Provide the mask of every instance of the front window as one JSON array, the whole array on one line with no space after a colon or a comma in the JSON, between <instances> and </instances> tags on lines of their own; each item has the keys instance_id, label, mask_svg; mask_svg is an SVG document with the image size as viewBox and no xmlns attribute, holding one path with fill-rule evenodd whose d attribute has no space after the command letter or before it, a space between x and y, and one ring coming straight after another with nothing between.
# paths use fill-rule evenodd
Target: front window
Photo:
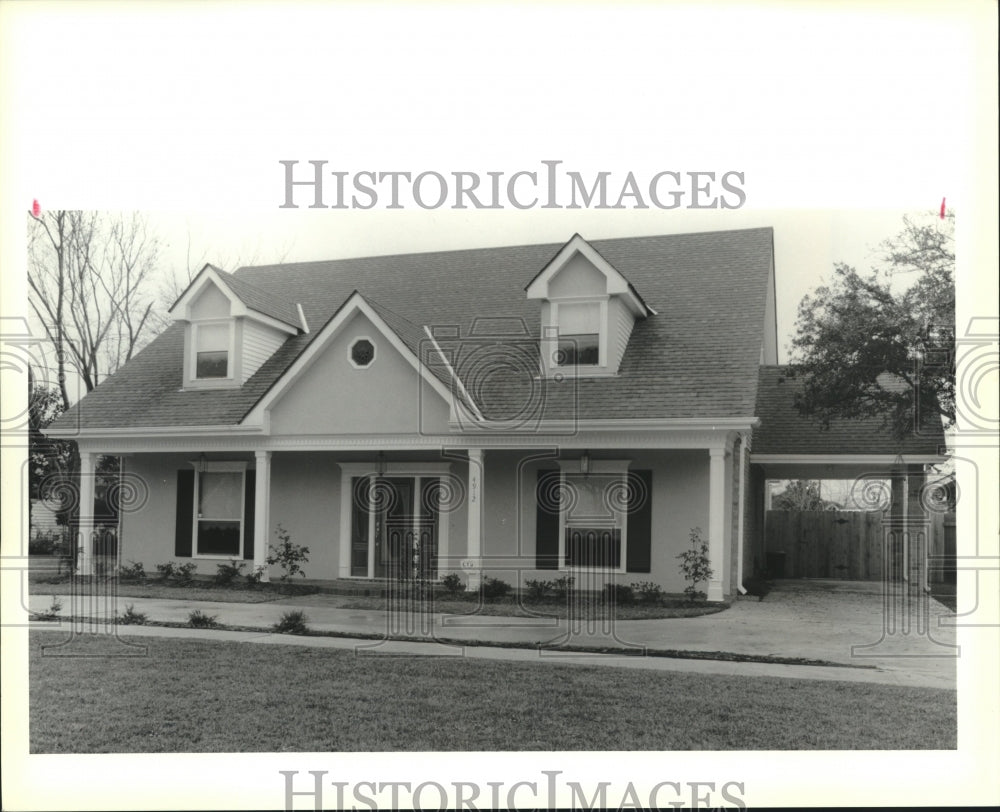
<instances>
[{"instance_id":1,"label":"front window","mask_svg":"<svg viewBox=\"0 0 1000 812\"><path fill-rule=\"evenodd\" d=\"M197 475L196 555L242 557L242 527L244 484L244 471L216 470L212 471L199 471Z\"/></svg>"},{"instance_id":2,"label":"front window","mask_svg":"<svg viewBox=\"0 0 1000 812\"><path fill-rule=\"evenodd\" d=\"M230 324L203 324L196 326L196 340L195 375L196 379L213 379L229 377Z\"/></svg>"},{"instance_id":3,"label":"front window","mask_svg":"<svg viewBox=\"0 0 1000 812\"><path fill-rule=\"evenodd\" d=\"M554 366L564 367L575 366L596 366L600 364L601 306L599 302L585 302L581 303L560 304L558 308L558 344L553 359Z\"/></svg>"},{"instance_id":4,"label":"front window","mask_svg":"<svg viewBox=\"0 0 1000 812\"><path fill-rule=\"evenodd\" d=\"M576 474L564 473L564 486L567 496L563 537L563 567L621 570L623 563L623 527L627 505L619 504L623 498L625 473L601 474Z\"/></svg>"}]
</instances>

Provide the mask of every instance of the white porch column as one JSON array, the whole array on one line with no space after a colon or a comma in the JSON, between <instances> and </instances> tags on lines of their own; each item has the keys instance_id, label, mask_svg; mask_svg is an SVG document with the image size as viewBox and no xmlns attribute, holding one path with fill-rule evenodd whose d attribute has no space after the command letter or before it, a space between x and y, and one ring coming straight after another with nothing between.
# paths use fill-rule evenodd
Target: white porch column
<instances>
[{"instance_id":1,"label":"white porch column","mask_svg":"<svg viewBox=\"0 0 1000 812\"><path fill-rule=\"evenodd\" d=\"M259 567L264 567L262 581L269 582L269 577L266 560L267 556L270 522L269 518L270 488L270 469L271 451L256 450L255 455L256 468L255 475L254 536L254 556L253 565L255 570Z\"/></svg>"},{"instance_id":2,"label":"white porch column","mask_svg":"<svg viewBox=\"0 0 1000 812\"><path fill-rule=\"evenodd\" d=\"M93 574L93 544L96 454L88 451L80 451L79 492L79 502L77 546L78 552L77 561L78 567L77 572L81 575L89 576Z\"/></svg>"},{"instance_id":3,"label":"white porch column","mask_svg":"<svg viewBox=\"0 0 1000 812\"><path fill-rule=\"evenodd\" d=\"M469 565L467 572L469 590L478 590L481 582L482 530L483 477L483 449L470 448L468 452L469 457L468 476L467 547L467 557Z\"/></svg>"},{"instance_id":4,"label":"white porch column","mask_svg":"<svg viewBox=\"0 0 1000 812\"><path fill-rule=\"evenodd\" d=\"M709 448L710 459L709 508L709 553L710 565L713 573L709 581L707 591L707 601L723 601L724 549L726 518L725 501L726 480L725 469L726 447Z\"/></svg>"}]
</instances>

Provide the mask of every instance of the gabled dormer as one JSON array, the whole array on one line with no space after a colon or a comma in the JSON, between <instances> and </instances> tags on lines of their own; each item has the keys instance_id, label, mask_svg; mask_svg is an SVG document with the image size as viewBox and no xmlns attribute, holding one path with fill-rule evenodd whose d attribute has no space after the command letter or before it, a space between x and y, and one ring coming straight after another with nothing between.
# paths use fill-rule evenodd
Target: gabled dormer
<instances>
[{"instance_id":1,"label":"gabled dormer","mask_svg":"<svg viewBox=\"0 0 1000 812\"><path fill-rule=\"evenodd\" d=\"M545 375L605 376L617 374L635 322L653 313L627 279L577 233L560 250L526 287L527 297L541 302L541 338L540 351L542 370Z\"/></svg>"},{"instance_id":2,"label":"gabled dormer","mask_svg":"<svg viewBox=\"0 0 1000 812\"><path fill-rule=\"evenodd\" d=\"M245 383L288 338L308 330L301 306L288 303L234 276L207 264L199 273L169 311L171 317L185 324L183 368L183 388L188 389L212 389L238 387Z\"/></svg>"}]
</instances>

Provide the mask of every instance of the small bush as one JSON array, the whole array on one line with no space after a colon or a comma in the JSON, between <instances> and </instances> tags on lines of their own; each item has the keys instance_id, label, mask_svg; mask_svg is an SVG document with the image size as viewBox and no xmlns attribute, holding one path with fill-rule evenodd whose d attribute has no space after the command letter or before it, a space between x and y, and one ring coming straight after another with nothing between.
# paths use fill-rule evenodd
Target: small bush
<instances>
[{"instance_id":1,"label":"small bush","mask_svg":"<svg viewBox=\"0 0 1000 812\"><path fill-rule=\"evenodd\" d=\"M175 574L175 566L174 562L167 562L165 563L155 565L157 572L159 578L164 581L171 579Z\"/></svg>"},{"instance_id":2,"label":"small bush","mask_svg":"<svg viewBox=\"0 0 1000 812\"><path fill-rule=\"evenodd\" d=\"M36 556L46 556L63 555L66 547L63 531L57 530L50 530L37 533L34 537L30 538L28 548L29 555Z\"/></svg>"},{"instance_id":3,"label":"small bush","mask_svg":"<svg viewBox=\"0 0 1000 812\"><path fill-rule=\"evenodd\" d=\"M540 601L544 600L554 592L555 584L553 581L543 580L527 579L525 582L526 592L525 597L531 601Z\"/></svg>"},{"instance_id":4,"label":"small bush","mask_svg":"<svg viewBox=\"0 0 1000 812\"><path fill-rule=\"evenodd\" d=\"M465 591L466 586L460 575L456 573L450 573L441 578L441 583L445 591L448 595L455 596Z\"/></svg>"},{"instance_id":5,"label":"small bush","mask_svg":"<svg viewBox=\"0 0 1000 812\"><path fill-rule=\"evenodd\" d=\"M217 572L214 579L214 583L219 586L229 586L244 573L245 564L233 558L229 563L222 563L217 565Z\"/></svg>"},{"instance_id":6,"label":"small bush","mask_svg":"<svg viewBox=\"0 0 1000 812\"><path fill-rule=\"evenodd\" d=\"M38 612L31 615L31 619L42 621L50 621L57 620L63 607L62 603L57 597L53 597L49 608L42 612Z\"/></svg>"},{"instance_id":7,"label":"small bush","mask_svg":"<svg viewBox=\"0 0 1000 812\"><path fill-rule=\"evenodd\" d=\"M197 610L190 611L188 618L188 624L194 628L211 628L217 626L217 616L204 614L201 610Z\"/></svg>"},{"instance_id":8,"label":"small bush","mask_svg":"<svg viewBox=\"0 0 1000 812\"><path fill-rule=\"evenodd\" d=\"M148 620L147 614L135 610L133 604L128 604L126 609L117 619L117 623L121 625L144 625Z\"/></svg>"},{"instance_id":9,"label":"small bush","mask_svg":"<svg viewBox=\"0 0 1000 812\"><path fill-rule=\"evenodd\" d=\"M632 586L615 583L607 583L604 588L604 599L606 603L613 603L620 606L635 603L635 596Z\"/></svg>"},{"instance_id":10,"label":"small bush","mask_svg":"<svg viewBox=\"0 0 1000 812\"><path fill-rule=\"evenodd\" d=\"M245 576L248 585L253 586L258 586L262 581L267 568L263 565L258 565L254 570Z\"/></svg>"},{"instance_id":11,"label":"small bush","mask_svg":"<svg viewBox=\"0 0 1000 812\"><path fill-rule=\"evenodd\" d=\"M176 565L174 571L174 578L179 583L186 583L192 580L193 575L197 568L197 564L193 562L189 562L184 564Z\"/></svg>"},{"instance_id":12,"label":"small bush","mask_svg":"<svg viewBox=\"0 0 1000 812\"><path fill-rule=\"evenodd\" d=\"M481 584L481 593L484 599L488 600L501 598L507 595L511 590L511 585L500 579L489 577L485 577Z\"/></svg>"},{"instance_id":13,"label":"small bush","mask_svg":"<svg viewBox=\"0 0 1000 812\"><path fill-rule=\"evenodd\" d=\"M663 588L658 584L651 582L635 582L630 585L635 597L639 602L649 604L659 604L662 600L664 596Z\"/></svg>"},{"instance_id":14,"label":"small bush","mask_svg":"<svg viewBox=\"0 0 1000 812\"><path fill-rule=\"evenodd\" d=\"M555 598L561 601L566 601L573 590L575 581L574 576L564 576L555 580L552 587Z\"/></svg>"},{"instance_id":15,"label":"small bush","mask_svg":"<svg viewBox=\"0 0 1000 812\"><path fill-rule=\"evenodd\" d=\"M304 612L299 610L289 611L284 613L279 621L272 626L273 631L280 633L301 635L308 633L308 628L307 623L308 619Z\"/></svg>"},{"instance_id":16,"label":"small bush","mask_svg":"<svg viewBox=\"0 0 1000 812\"><path fill-rule=\"evenodd\" d=\"M118 579L126 581L138 581L146 579L146 573L142 562L130 561L128 565L120 565L118 571Z\"/></svg>"},{"instance_id":17,"label":"small bush","mask_svg":"<svg viewBox=\"0 0 1000 812\"><path fill-rule=\"evenodd\" d=\"M266 560L268 565L279 565L283 571L280 579L285 582L289 577L297 574L306 577L302 565L308 562L309 547L292 543L288 532L279 523L275 532L279 540L278 544L269 546L270 553Z\"/></svg>"},{"instance_id":18,"label":"small bush","mask_svg":"<svg viewBox=\"0 0 1000 812\"><path fill-rule=\"evenodd\" d=\"M691 549L685 551L677 556L681 561L680 569L685 578L689 582L684 591L689 601L693 601L706 598L706 593L698 589L699 583L706 583L713 574L708 553L708 541L702 538L700 528L692 528L689 535Z\"/></svg>"}]
</instances>

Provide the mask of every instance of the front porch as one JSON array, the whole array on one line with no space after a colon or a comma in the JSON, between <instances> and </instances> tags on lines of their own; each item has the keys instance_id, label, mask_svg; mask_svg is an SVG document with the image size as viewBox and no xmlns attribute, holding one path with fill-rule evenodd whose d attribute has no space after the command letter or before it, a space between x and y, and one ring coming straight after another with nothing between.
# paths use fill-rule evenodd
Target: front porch
<instances>
[{"instance_id":1,"label":"front porch","mask_svg":"<svg viewBox=\"0 0 1000 812\"><path fill-rule=\"evenodd\" d=\"M702 437L666 448L643 448L641 436L625 448L387 448L383 451L347 449L238 448L168 448L124 454L122 487L135 497L121 508L117 562L142 561L148 571L167 561L191 563L199 575L214 575L217 566L237 558L268 580L281 573L266 558L280 528L294 544L310 548L304 574L310 580L369 586L378 582L417 579L436 581L456 573L469 589L477 589L484 578L498 578L519 589L528 581L573 578L578 588L599 590L606 583L656 582L668 593L681 593L685 585L676 560L694 527L708 538L713 580L701 587L713 601L734 593L742 523L738 522L741 489L731 436ZM97 448L82 451L84 489L97 462ZM94 547L81 544L80 572L94 572ZM80 515L80 538L93 538L93 516Z\"/></svg>"}]
</instances>

